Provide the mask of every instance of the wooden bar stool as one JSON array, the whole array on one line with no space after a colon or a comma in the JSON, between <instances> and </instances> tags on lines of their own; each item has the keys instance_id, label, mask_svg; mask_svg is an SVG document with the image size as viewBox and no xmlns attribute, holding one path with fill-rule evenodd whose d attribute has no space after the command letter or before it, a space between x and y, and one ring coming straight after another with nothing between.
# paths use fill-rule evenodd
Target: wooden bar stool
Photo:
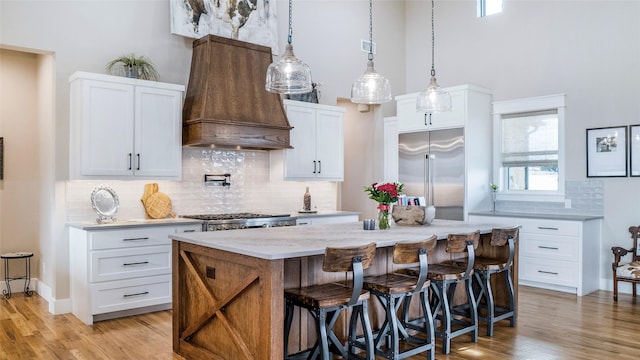
<instances>
[{"instance_id":1,"label":"wooden bar stool","mask_svg":"<svg viewBox=\"0 0 640 360\"><path fill-rule=\"evenodd\" d=\"M491 247L501 247L508 246L508 254L505 258L498 258L482 254L482 255L475 258L474 270L475 284L479 290L476 293L476 301L479 310L484 309L484 312L480 312L479 319L487 323L487 336L493 336L494 328L494 324L499 321L509 318L511 327L515 327L516 317L516 304L514 286L511 275L515 249L515 244L518 240L519 234L518 226L509 228L496 228L492 229L492 235L490 243ZM505 272L505 280L509 294L509 304L507 308L496 306L494 302L494 297L491 286L491 275L500 273ZM484 303L480 302L484 299Z\"/></svg>"},{"instance_id":2,"label":"wooden bar stool","mask_svg":"<svg viewBox=\"0 0 640 360\"><path fill-rule=\"evenodd\" d=\"M435 360L435 340L432 314L428 304L428 294L430 283L427 279L428 265L427 256L435 247L438 236L434 235L423 241L413 242L403 242L395 244L393 252L393 264L412 264L419 263L418 277L397 273L389 273L377 276L365 277L364 282L364 287L374 294L385 309L386 317L384 322L374 339L375 353L387 359L397 360L406 358L422 352L428 351L428 359ZM422 326L418 329L426 335L424 338L410 335L406 323L397 317L400 306L404 303L408 304L414 294L420 294L420 304L423 316L421 320ZM401 340L405 345L401 351L400 344Z\"/></svg>"},{"instance_id":3,"label":"wooden bar stool","mask_svg":"<svg viewBox=\"0 0 640 360\"><path fill-rule=\"evenodd\" d=\"M475 248L479 246L480 231L471 233L461 234L449 234L446 241L445 252L452 254L467 253L466 266L462 267L457 265L455 260L444 261L440 263L430 265L428 275L432 288L431 309L435 318L440 321L436 329L436 336L443 339L442 354L450 353L451 339L466 333L471 333L472 342L477 342L478 336L478 319L476 299L472 290L473 269L475 257ZM464 281L467 302L459 305L453 305L453 299L457 285Z\"/></svg>"},{"instance_id":4,"label":"wooden bar stool","mask_svg":"<svg viewBox=\"0 0 640 360\"><path fill-rule=\"evenodd\" d=\"M284 339L285 359L315 359L319 357L324 360L329 360L332 356L332 351L346 359L374 359L373 337L368 315L367 303L370 296L369 291L363 289L363 270L367 269L372 263L376 252L376 243L371 243L365 246L357 247L336 248L330 247L326 248L323 261L323 272L352 272L352 281L341 283L332 283L285 290L285 330ZM316 323L318 338L313 347L298 354L287 355L288 341L295 306L307 309L314 318ZM334 326L342 310L352 308L349 324L347 344L342 344L334 331ZM361 357L355 354L356 349L357 325L359 319L363 330L364 347L366 352L365 357Z\"/></svg>"}]
</instances>

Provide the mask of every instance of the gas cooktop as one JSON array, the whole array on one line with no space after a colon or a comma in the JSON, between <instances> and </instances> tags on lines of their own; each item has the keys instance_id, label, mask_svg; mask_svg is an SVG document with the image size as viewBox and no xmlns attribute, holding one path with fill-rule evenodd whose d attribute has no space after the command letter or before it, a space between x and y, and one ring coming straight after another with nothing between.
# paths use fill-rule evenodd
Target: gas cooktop
<instances>
[{"instance_id":1,"label":"gas cooktop","mask_svg":"<svg viewBox=\"0 0 640 360\"><path fill-rule=\"evenodd\" d=\"M272 215L266 214L244 213L226 213L224 214L208 214L186 215L181 215L181 217L186 218L201 220L213 221L218 220L225 220L248 219L271 218L276 217L289 217L289 214L284 214Z\"/></svg>"}]
</instances>

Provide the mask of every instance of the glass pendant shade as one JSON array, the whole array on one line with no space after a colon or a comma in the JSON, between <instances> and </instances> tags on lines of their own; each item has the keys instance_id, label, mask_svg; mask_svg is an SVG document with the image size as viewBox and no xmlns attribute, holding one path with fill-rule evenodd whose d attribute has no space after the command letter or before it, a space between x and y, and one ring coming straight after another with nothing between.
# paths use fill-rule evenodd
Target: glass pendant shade
<instances>
[{"instance_id":1,"label":"glass pendant shade","mask_svg":"<svg viewBox=\"0 0 640 360\"><path fill-rule=\"evenodd\" d=\"M392 99L390 83L387 78L375 71L373 60L369 60L367 64L367 69L361 76L356 79L352 86L351 93L351 100L353 103L368 104L379 104L390 101Z\"/></svg>"},{"instance_id":2,"label":"glass pendant shade","mask_svg":"<svg viewBox=\"0 0 640 360\"><path fill-rule=\"evenodd\" d=\"M451 111L452 103L450 94L442 89L437 83L435 76L431 76L429 84L426 89L419 93L416 103L416 110L419 111L431 113Z\"/></svg>"},{"instance_id":3,"label":"glass pendant shade","mask_svg":"<svg viewBox=\"0 0 640 360\"><path fill-rule=\"evenodd\" d=\"M308 93L312 91L312 82L311 71L308 65L296 58L294 54L292 45L290 43L286 45L285 51L281 58L276 62L271 63L267 69L265 90L281 94L297 94Z\"/></svg>"}]
</instances>

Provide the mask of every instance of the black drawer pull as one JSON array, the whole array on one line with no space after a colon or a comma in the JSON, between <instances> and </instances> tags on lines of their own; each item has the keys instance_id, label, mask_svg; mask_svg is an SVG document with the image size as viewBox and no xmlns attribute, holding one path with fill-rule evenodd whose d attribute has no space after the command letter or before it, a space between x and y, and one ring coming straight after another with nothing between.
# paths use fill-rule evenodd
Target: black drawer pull
<instances>
[{"instance_id":1,"label":"black drawer pull","mask_svg":"<svg viewBox=\"0 0 640 360\"><path fill-rule=\"evenodd\" d=\"M560 229L556 227L538 227L538 229L543 230L554 230L556 231Z\"/></svg>"},{"instance_id":2,"label":"black drawer pull","mask_svg":"<svg viewBox=\"0 0 640 360\"><path fill-rule=\"evenodd\" d=\"M136 241L149 240L149 238L147 237L142 237L138 238L126 238L122 240L124 241Z\"/></svg>"},{"instance_id":3,"label":"black drawer pull","mask_svg":"<svg viewBox=\"0 0 640 360\"><path fill-rule=\"evenodd\" d=\"M556 247L542 246L538 246L538 248L545 249L558 250L560 249Z\"/></svg>"},{"instance_id":4,"label":"black drawer pull","mask_svg":"<svg viewBox=\"0 0 640 360\"><path fill-rule=\"evenodd\" d=\"M126 298L136 296L140 296L149 294L149 291L145 291L145 292L130 294L124 294L123 297Z\"/></svg>"},{"instance_id":5,"label":"black drawer pull","mask_svg":"<svg viewBox=\"0 0 640 360\"><path fill-rule=\"evenodd\" d=\"M183 232L188 233L192 232L196 232L196 230L192 229L188 230L184 230Z\"/></svg>"},{"instance_id":6,"label":"black drawer pull","mask_svg":"<svg viewBox=\"0 0 640 360\"><path fill-rule=\"evenodd\" d=\"M553 272L538 270L539 273L548 274L554 275L558 275L558 273L557 272Z\"/></svg>"},{"instance_id":7,"label":"black drawer pull","mask_svg":"<svg viewBox=\"0 0 640 360\"><path fill-rule=\"evenodd\" d=\"M129 266L142 265L149 264L149 261L146 261L142 262L128 263L124 263L123 266Z\"/></svg>"}]
</instances>

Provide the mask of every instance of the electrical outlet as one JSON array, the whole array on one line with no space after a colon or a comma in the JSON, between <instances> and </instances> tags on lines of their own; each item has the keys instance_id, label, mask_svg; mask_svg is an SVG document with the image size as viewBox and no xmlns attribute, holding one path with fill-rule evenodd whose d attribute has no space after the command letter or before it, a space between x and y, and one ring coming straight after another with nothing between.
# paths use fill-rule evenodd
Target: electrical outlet
<instances>
[{"instance_id":1,"label":"electrical outlet","mask_svg":"<svg viewBox=\"0 0 640 360\"><path fill-rule=\"evenodd\" d=\"M565 199L564 204L565 202L565 208L571 208L571 199Z\"/></svg>"},{"instance_id":2,"label":"electrical outlet","mask_svg":"<svg viewBox=\"0 0 640 360\"><path fill-rule=\"evenodd\" d=\"M361 47L360 49L362 52L369 53L370 49L370 42L367 40L361 39ZM372 42L372 53L375 54L376 54L376 43L374 42Z\"/></svg>"}]
</instances>

